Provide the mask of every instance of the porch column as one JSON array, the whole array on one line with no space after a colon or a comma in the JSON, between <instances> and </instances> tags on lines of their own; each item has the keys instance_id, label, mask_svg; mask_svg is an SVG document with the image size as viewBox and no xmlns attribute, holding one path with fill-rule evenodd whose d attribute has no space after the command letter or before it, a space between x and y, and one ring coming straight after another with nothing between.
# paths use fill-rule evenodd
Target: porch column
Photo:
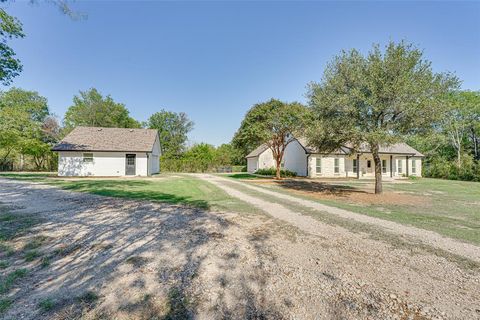
<instances>
[{"instance_id":1,"label":"porch column","mask_svg":"<svg viewBox=\"0 0 480 320\"><path fill-rule=\"evenodd\" d=\"M406 175L408 178L409 174L409 164L408 159L409 161L409 156L406 156Z\"/></svg>"},{"instance_id":2,"label":"porch column","mask_svg":"<svg viewBox=\"0 0 480 320\"><path fill-rule=\"evenodd\" d=\"M357 177L358 180L360 176L360 170L359 172L360 165L359 161L360 157L358 153L357 155L356 161L357 167L356 169L357 173L356 171Z\"/></svg>"},{"instance_id":3,"label":"porch column","mask_svg":"<svg viewBox=\"0 0 480 320\"><path fill-rule=\"evenodd\" d=\"M390 155L390 176L393 177L393 157L394 156Z\"/></svg>"}]
</instances>

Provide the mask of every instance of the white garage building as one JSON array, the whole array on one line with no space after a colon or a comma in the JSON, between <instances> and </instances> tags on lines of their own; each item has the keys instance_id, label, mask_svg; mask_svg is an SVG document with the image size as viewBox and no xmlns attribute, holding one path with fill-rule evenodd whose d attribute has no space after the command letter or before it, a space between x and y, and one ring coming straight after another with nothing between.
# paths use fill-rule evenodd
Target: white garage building
<instances>
[{"instance_id":1,"label":"white garage building","mask_svg":"<svg viewBox=\"0 0 480 320\"><path fill-rule=\"evenodd\" d=\"M59 153L58 168L58 176L148 176L159 172L160 168L159 158L160 154L160 145L157 130L147 129L109 128L97 127L77 127L61 141L51 149Z\"/></svg>"}]
</instances>

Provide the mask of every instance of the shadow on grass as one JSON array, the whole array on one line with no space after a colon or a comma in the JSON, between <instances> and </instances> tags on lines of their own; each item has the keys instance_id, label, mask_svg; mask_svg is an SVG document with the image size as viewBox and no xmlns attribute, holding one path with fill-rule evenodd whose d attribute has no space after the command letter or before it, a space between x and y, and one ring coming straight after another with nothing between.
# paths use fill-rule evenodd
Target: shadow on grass
<instances>
[{"instance_id":1,"label":"shadow on grass","mask_svg":"<svg viewBox=\"0 0 480 320\"><path fill-rule=\"evenodd\" d=\"M104 196L125 198L164 202L172 204L180 204L187 205L203 209L209 209L210 205L207 201L194 199L188 196L182 196L155 190L155 183L146 180L140 181L128 180L122 181L114 180L88 180L86 181L59 181L58 184L62 189L74 191L86 192L98 195Z\"/></svg>"},{"instance_id":2,"label":"shadow on grass","mask_svg":"<svg viewBox=\"0 0 480 320\"><path fill-rule=\"evenodd\" d=\"M333 184L326 182L313 181L301 180L276 180L275 183L279 186L286 189L292 189L298 191L320 193L338 196L348 196L349 194L356 193L367 194L368 192L359 189L355 187L346 185L338 184Z\"/></svg>"},{"instance_id":3,"label":"shadow on grass","mask_svg":"<svg viewBox=\"0 0 480 320\"><path fill-rule=\"evenodd\" d=\"M19 180L26 180L31 181L40 180L44 180L49 177L55 177L57 176L47 173L0 173L0 178L5 178Z\"/></svg>"},{"instance_id":4,"label":"shadow on grass","mask_svg":"<svg viewBox=\"0 0 480 320\"><path fill-rule=\"evenodd\" d=\"M267 179L270 177L261 177L257 176L247 173L236 173L238 174L234 174L228 175L229 178L240 179Z\"/></svg>"}]
</instances>

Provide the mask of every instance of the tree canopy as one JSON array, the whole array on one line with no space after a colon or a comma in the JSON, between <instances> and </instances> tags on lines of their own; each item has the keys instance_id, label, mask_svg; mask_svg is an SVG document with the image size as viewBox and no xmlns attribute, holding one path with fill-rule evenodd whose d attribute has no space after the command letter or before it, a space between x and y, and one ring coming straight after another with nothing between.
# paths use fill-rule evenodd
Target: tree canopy
<instances>
[{"instance_id":1,"label":"tree canopy","mask_svg":"<svg viewBox=\"0 0 480 320\"><path fill-rule=\"evenodd\" d=\"M374 158L376 183L375 193L382 193L381 164L379 153L380 146L395 143L408 134L416 134L430 130L441 116L446 97L453 90L458 88L459 82L455 77L447 73L433 73L430 61L424 60L422 51L404 42L396 43L390 42L382 52L379 45L374 45L371 51L365 56L356 50L344 51L329 63L324 73L322 82L310 84L308 96L315 120L315 125L309 135L311 144L322 150L349 143L357 147L364 143L369 147Z\"/></svg>"},{"instance_id":2,"label":"tree canopy","mask_svg":"<svg viewBox=\"0 0 480 320\"><path fill-rule=\"evenodd\" d=\"M47 99L41 96L36 92L13 88L8 91L0 93L0 166L4 167L13 154L27 155L31 155L36 169L44 169L47 161L52 160L53 156L50 149L53 144L58 141L59 126L57 121L49 112Z\"/></svg>"},{"instance_id":3,"label":"tree canopy","mask_svg":"<svg viewBox=\"0 0 480 320\"><path fill-rule=\"evenodd\" d=\"M10 15L2 8L0 8L0 80L3 85L9 85L14 77L18 76L22 70L22 66L20 60L15 57L16 55L13 49L7 44L8 40L16 38L23 38L24 36L22 25L18 19Z\"/></svg>"},{"instance_id":4,"label":"tree canopy","mask_svg":"<svg viewBox=\"0 0 480 320\"><path fill-rule=\"evenodd\" d=\"M185 151L185 147L188 137L188 133L194 128L194 123L190 120L186 114L182 112L179 113L163 110L155 113L149 118L145 124L146 127L158 130L162 154L167 156L178 155Z\"/></svg>"},{"instance_id":5,"label":"tree canopy","mask_svg":"<svg viewBox=\"0 0 480 320\"><path fill-rule=\"evenodd\" d=\"M302 135L308 121L308 117L309 113L307 108L298 102L287 103L274 99L272 99L266 102L254 105L247 113L233 139L234 146L246 152L250 151L262 144L267 144L272 151L275 160L277 172L276 177L280 180L280 168L285 150L288 144L293 141L294 136Z\"/></svg>"},{"instance_id":6,"label":"tree canopy","mask_svg":"<svg viewBox=\"0 0 480 320\"><path fill-rule=\"evenodd\" d=\"M135 128L140 128L141 124L130 116L128 110L124 104L115 102L109 94L105 98L97 89L93 88L86 91L80 91L79 95L74 96L73 101L73 105L69 107L65 115L64 124L67 130L70 130L77 126L104 127Z\"/></svg>"}]
</instances>

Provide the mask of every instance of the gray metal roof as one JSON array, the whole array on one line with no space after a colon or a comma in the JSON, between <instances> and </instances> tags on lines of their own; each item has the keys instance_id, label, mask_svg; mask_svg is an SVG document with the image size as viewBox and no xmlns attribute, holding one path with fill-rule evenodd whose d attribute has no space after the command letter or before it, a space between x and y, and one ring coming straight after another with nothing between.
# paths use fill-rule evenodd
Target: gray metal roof
<instances>
[{"instance_id":1,"label":"gray metal roof","mask_svg":"<svg viewBox=\"0 0 480 320\"><path fill-rule=\"evenodd\" d=\"M151 152L153 148L157 135L157 130L151 129L108 128L100 127L76 127L60 142L52 148L52 151L107 151L146 152Z\"/></svg>"}]
</instances>

